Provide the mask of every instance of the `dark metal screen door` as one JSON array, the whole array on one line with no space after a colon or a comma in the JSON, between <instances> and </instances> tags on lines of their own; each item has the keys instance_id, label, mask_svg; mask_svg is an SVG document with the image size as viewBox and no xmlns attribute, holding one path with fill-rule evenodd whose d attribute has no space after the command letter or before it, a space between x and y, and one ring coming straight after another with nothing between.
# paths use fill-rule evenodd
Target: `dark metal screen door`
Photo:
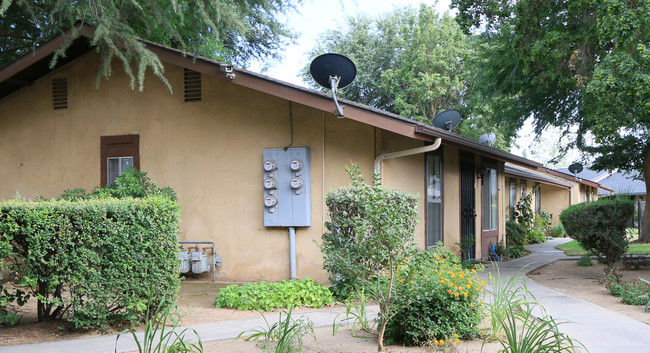
<instances>
[{"instance_id":1,"label":"dark metal screen door","mask_svg":"<svg viewBox=\"0 0 650 353\"><path fill-rule=\"evenodd\" d=\"M476 224L475 220L476 216L475 207L475 186L474 182L475 174L473 159L464 158L461 162L461 210L461 243L462 261L473 260L475 252L475 228Z\"/></svg>"}]
</instances>

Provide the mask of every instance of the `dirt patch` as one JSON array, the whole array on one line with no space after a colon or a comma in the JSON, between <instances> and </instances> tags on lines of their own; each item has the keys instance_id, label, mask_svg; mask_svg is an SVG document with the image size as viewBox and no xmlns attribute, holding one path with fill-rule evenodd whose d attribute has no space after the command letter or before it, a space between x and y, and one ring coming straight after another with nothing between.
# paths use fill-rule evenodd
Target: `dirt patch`
<instances>
[{"instance_id":1,"label":"dirt patch","mask_svg":"<svg viewBox=\"0 0 650 353\"><path fill-rule=\"evenodd\" d=\"M529 278L542 285L573 297L584 300L621 314L650 326L650 312L643 312L643 306L635 306L623 304L619 298L614 296L605 288L603 266L597 264L585 267L577 265L577 260L560 260L532 271L528 274ZM631 281L638 276L650 280L650 269L642 270L620 270L624 281Z\"/></svg>"}]
</instances>

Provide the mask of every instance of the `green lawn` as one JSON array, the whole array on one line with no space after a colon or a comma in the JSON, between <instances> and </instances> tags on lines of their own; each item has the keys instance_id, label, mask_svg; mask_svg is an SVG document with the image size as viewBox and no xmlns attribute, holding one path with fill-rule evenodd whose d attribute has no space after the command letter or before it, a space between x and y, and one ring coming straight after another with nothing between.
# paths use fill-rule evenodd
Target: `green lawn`
<instances>
[{"instance_id":1,"label":"green lawn","mask_svg":"<svg viewBox=\"0 0 650 353\"><path fill-rule=\"evenodd\" d=\"M557 246L557 248L564 251L567 255L572 256L580 256L586 254L586 251L580 246L576 240ZM630 244L628 249L627 254L650 254L650 244L644 243L646 244Z\"/></svg>"}]
</instances>

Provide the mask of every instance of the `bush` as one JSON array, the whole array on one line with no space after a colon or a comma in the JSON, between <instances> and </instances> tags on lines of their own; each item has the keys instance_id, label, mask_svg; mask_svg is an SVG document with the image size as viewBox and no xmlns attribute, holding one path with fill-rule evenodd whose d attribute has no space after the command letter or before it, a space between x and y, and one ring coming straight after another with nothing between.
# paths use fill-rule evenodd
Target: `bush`
<instances>
[{"instance_id":1,"label":"bush","mask_svg":"<svg viewBox=\"0 0 650 353\"><path fill-rule=\"evenodd\" d=\"M564 227L562 224L558 224L552 227L551 228L549 234L551 237L558 238L566 237L566 235L567 235Z\"/></svg>"},{"instance_id":2,"label":"bush","mask_svg":"<svg viewBox=\"0 0 650 353\"><path fill-rule=\"evenodd\" d=\"M527 240L527 236L526 231L521 225L516 222L512 221L506 221L506 244L508 248L513 247L522 247L526 245Z\"/></svg>"},{"instance_id":3,"label":"bush","mask_svg":"<svg viewBox=\"0 0 650 353\"><path fill-rule=\"evenodd\" d=\"M621 260L621 256L627 251L629 240L626 234L626 227L634 211L634 206L632 201L620 199L610 200L603 199L596 201L577 204L566 209L560 214L560 219L567 232L572 238L576 239L585 250L598 256L600 262L606 265L607 273L615 272L616 267Z\"/></svg>"},{"instance_id":4,"label":"bush","mask_svg":"<svg viewBox=\"0 0 650 353\"><path fill-rule=\"evenodd\" d=\"M11 200L0 203L0 244L3 240L11 242L12 254L3 260L17 276L14 284L22 285L38 299L38 319L67 317L76 328L105 327L107 323L121 323L142 320L149 302L158 306L165 296L169 302L175 301L179 285L179 270L177 254L177 239L179 216L179 205L165 197L151 197L144 199L65 201L50 201L28 202L20 200Z\"/></svg>"},{"instance_id":5,"label":"bush","mask_svg":"<svg viewBox=\"0 0 650 353\"><path fill-rule=\"evenodd\" d=\"M352 179L352 184L329 192L325 201L329 210L330 222L325 223L328 232L323 234L320 248L323 255L324 268L329 271L331 280L335 283L340 281L359 284L368 295L379 303L378 348L380 352L383 348L384 328L394 313L392 306L402 299L393 293L394 275L396 270L415 248L413 244L413 234L417 220L417 209L418 197L401 191L382 187L376 174L373 186L365 183L359 171L358 165L354 164L352 168L345 168Z\"/></svg>"},{"instance_id":6,"label":"bush","mask_svg":"<svg viewBox=\"0 0 650 353\"><path fill-rule=\"evenodd\" d=\"M590 255L586 254L585 254L577 261L577 265L580 266L586 267L594 265L591 258Z\"/></svg>"},{"instance_id":7,"label":"bush","mask_svg":"<svg viewBox=\"0 0 650 353\"><path fill-rule=\"evenodd\" d=\"M305 306L317 308L334 303L334 299L330 291L310 278L303 280L293 280L278 282L269 282L251 283L240 285L230 285L220 290L219 296L215 300L215 306L218 308L222 307L233 308L240 310L256 310L269 311L280 308L289 308L293 305L298 306Z\"/></svg>"},{"instance_id":8,"label":"bush","mask_svg":"<svg viewBox=\"0 0 650 353\"><path fill-rule=\"evenodd\" d=\"M615 296L620 297L622 302L629 305L646 305L648 302L648 293L650 293L650 284L644 280L636 277L632 282L625 282L617 280L616 276L611 273L608 277L608 283L606 286L609 291Z\"/></svg>"},{"instance_id":9,"label":"bush","mask_svg":"<svg viewBox=\"0 0 650 353\"><path fill-rule=\"evenodd\" d=\"M534 230L530 232L529 231L527 238L529 244L533 244L542 243L546 242L546 237L544 233L540 231Z\"/></svg>"},{"instance_id":10,"label":"bush","mask_svg":"<svg viewBox=\"0 0 650 353\"><path fill-rule=\"evenodd\" d=\"M395 304L396 314L389 322L386 328L386 337L390 341L407 345L417 345L442 339L446 340L451 337L473 338L478 336L480 323L484 315L481 300L485 283L478 280L475 269L463 269L459 258L440 244L433 250L417 250L400 268L396 274L397 281L395 290L403 300Z\"/></svg>"}]
</instances>

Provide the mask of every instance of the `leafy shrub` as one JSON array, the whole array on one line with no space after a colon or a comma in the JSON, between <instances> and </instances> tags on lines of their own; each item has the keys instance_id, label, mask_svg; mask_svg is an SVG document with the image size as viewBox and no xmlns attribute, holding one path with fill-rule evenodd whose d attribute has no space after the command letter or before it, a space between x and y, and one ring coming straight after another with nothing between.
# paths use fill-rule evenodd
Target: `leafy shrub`
<instances>
[{"instance_id":1,"label":"leafy shrub","mask_svg":"<svg viewBox=\"0 0 650 353\"><path fill-rule=\"evenodd\" d=\"M239 310L257 310L268 311L280 308L288 308L293 305L319 308L326 305L330 305L334 303L333 297L330 291L310 278L302 280L285 280L281 282L269 282L251 283L239 285L230 285L221 289L219 295L215 300L215 307L220 307L235 308Z\"/></svg>"},{"instance_id":2,"label":"leafy shrub","mask_svg":"<svg viewBox=\"0 0 650 353\"><path fill-rule=\"evenodd\" d=\"M585 254L577 261L577 265L580 266L585 266L583 267L592 266L593 264L592 260L590 256L591 255Z\"/></svg>"},{"instance_id":3,"label":"leafy shrub","mask_svg":"<svg viewBox=\"0 0 650 353\"><path fill-rule=\"evenodd\" d=\"M529 192L520 198L516 205L515 217L518 223L524 229L526 234L533 230L535 215L532 208L532 202L533 192Z\"/></svg>"},{"instance_id":4,"label":"leafy shrub","mask_svg":"<svg viewBox=\"0 0 650 353\"><path fill-rule=\"evenodd\" d=\"M566 237L566 235L567 235L564 227L562 224L558 224L550 228L549 234L551 237L558 238Z\"/></svg>"},{"instance_id":5,"label":"leafy shrub","mask_svg":"<svg viewBox=\"0 0 650 353\"><path fill-rule=\"evenodd\" d=\"M608 277L608 281L606 288L615 296L620 297L623 303L630 305L648 305L648 293L650 293L650 283L645 280L640 278L636 278L631 282L618 281L615 275L611 274Z\"/></svg>"},{"instance_id":6,"label":"leafy shrub","mask_svg":"<svg viewBox=\"0 0 650 353\"><path fill-rule=\"evenodd\" d=\"M526 231L519 223L512 221L506 221L506 244L508 248L513 247L522 246L526 245L527 240L527 236Z\"/></svg>"},{"instance_id":7,"label":"leafy shrub","mask_svg":"<svg viewBox=\"0 0 650 353\"><path fill-rule=\"evenodd\" d=\"M165 196L141 199L68 201L50 201L28 202L20 200L11 200L0 203L0 244L4 240L9 241L12 247L12 254L3 260L17 276L14 284L26 285L26 290L38 299L38 318L61 318L65 316L78 328L97 326L104 328L107 323L118 323L138 321L145 315L148 302L158 305L166 294L169 302L175 300L179 285L179 274L177 252L177 237L179 217L179 205Z\"/></svg>"},{"instance_id":8,"label":"leafy shrub","mask_svg":"<svg viewBox=\"0 0 650 353\"><path fill-rule=\"evenodd\" d=\"M513 246L515 247L506 248L505 256L509 259L514 259L519 258L525 255L527 251L525 247L523 246Z\"/></svg>"},{"instance_id":9,"label":"leafy shrub","mask_svg":"<svg viewBox=\"0 0 650 353\"><path fill-rule=\"evenodd\" d=\"M396 292L402 300L395 304L396 314L389 322L386 328L386 336L390 341L409 345L417 345L428 341L445 340L451 337L459 337L472 338L478 336L479 325L483 317L483 310L481 302L485 283L478 279L475 270L463 269L459 258L440 244L433 250L417 250L399 269L396 274Z\"/></svg>"},{"instance_id":10,"label":"leafy shrub","mask_svg":"<svg viewBox=\"0 0 650 353\"><path fill-rule=\"evenodd\" d=\"M324 268L329 271L334 283L341 281L359 284L379 306L378 351L383 350L383 338L386 325L394 313L392 306L402 298L393 294L394 275L398 265L413 251L413 234L417 220L417 207L418 197L400 191L382 187L376 174L373 186L365 183L359 171L358 165L354 164L352 168L345 168L352 179L351 186L339 188L328 193L325 201L329 209L330 222L325 223L328 232L323 234L321 248L324 260Z\"/></svg>"},{"instance_id":11,"label":"leafy shrub","mask_svg":"<svg viewBox=\"0 0 650 353\"><path fill-rule=\"evenodd\" d=\"M535 215L532 229L528 233L528 242L532 244L538 243L542 243L546 241L546 234L549 228L551 219L551 215L547 212L542 211L540 214Z\"/></svg>"},{"instance_id":12,"label":"leafy shrub","mask_svg":"<svg viewBox=\"0 0 650 353\"><path fill-rule=\"evenodd\" d=\"M530 232L529 231L527 238L529 244L533 244L542 243L546 242L546 237L544 233L540 231L534 230Z\"/></svg>"},{"instance_id":13,"label":"leafy shrub","mask_svg":"<svg viewBox=\"0 0 650 353\"><path fill-rule=\"evenodd\" d=\"M634 211L633 201L618 199L610 200L604 199L591 202L582 203L570 206L561 213L560 219L567 232L572 238L576 239L585 250L598 256L600 262L606 265L607 273L612 272L621 260L621 256L627 251L629 240L626 234L626 227Z\"/></svg>"},{"instance_id":14,"label":"leafy shrub","mask_svg":"<svg viewBox=\"0 0 650 353\"><path fill-rule=\"evenodd\" d=\"M159 188L156 184L151 181L146 172L142 172L133 167L130 167L114 180L114 184L107 185L103 187L95 187L92 193L86 194L85 190L81 188L77 188L70 190L66 190L59 198L63 200L76 201L89 199L124 198L141 198L158 195L167 197L174 201L178 199L173 189L169 187Z\"/></svg>"}]
</instances>

